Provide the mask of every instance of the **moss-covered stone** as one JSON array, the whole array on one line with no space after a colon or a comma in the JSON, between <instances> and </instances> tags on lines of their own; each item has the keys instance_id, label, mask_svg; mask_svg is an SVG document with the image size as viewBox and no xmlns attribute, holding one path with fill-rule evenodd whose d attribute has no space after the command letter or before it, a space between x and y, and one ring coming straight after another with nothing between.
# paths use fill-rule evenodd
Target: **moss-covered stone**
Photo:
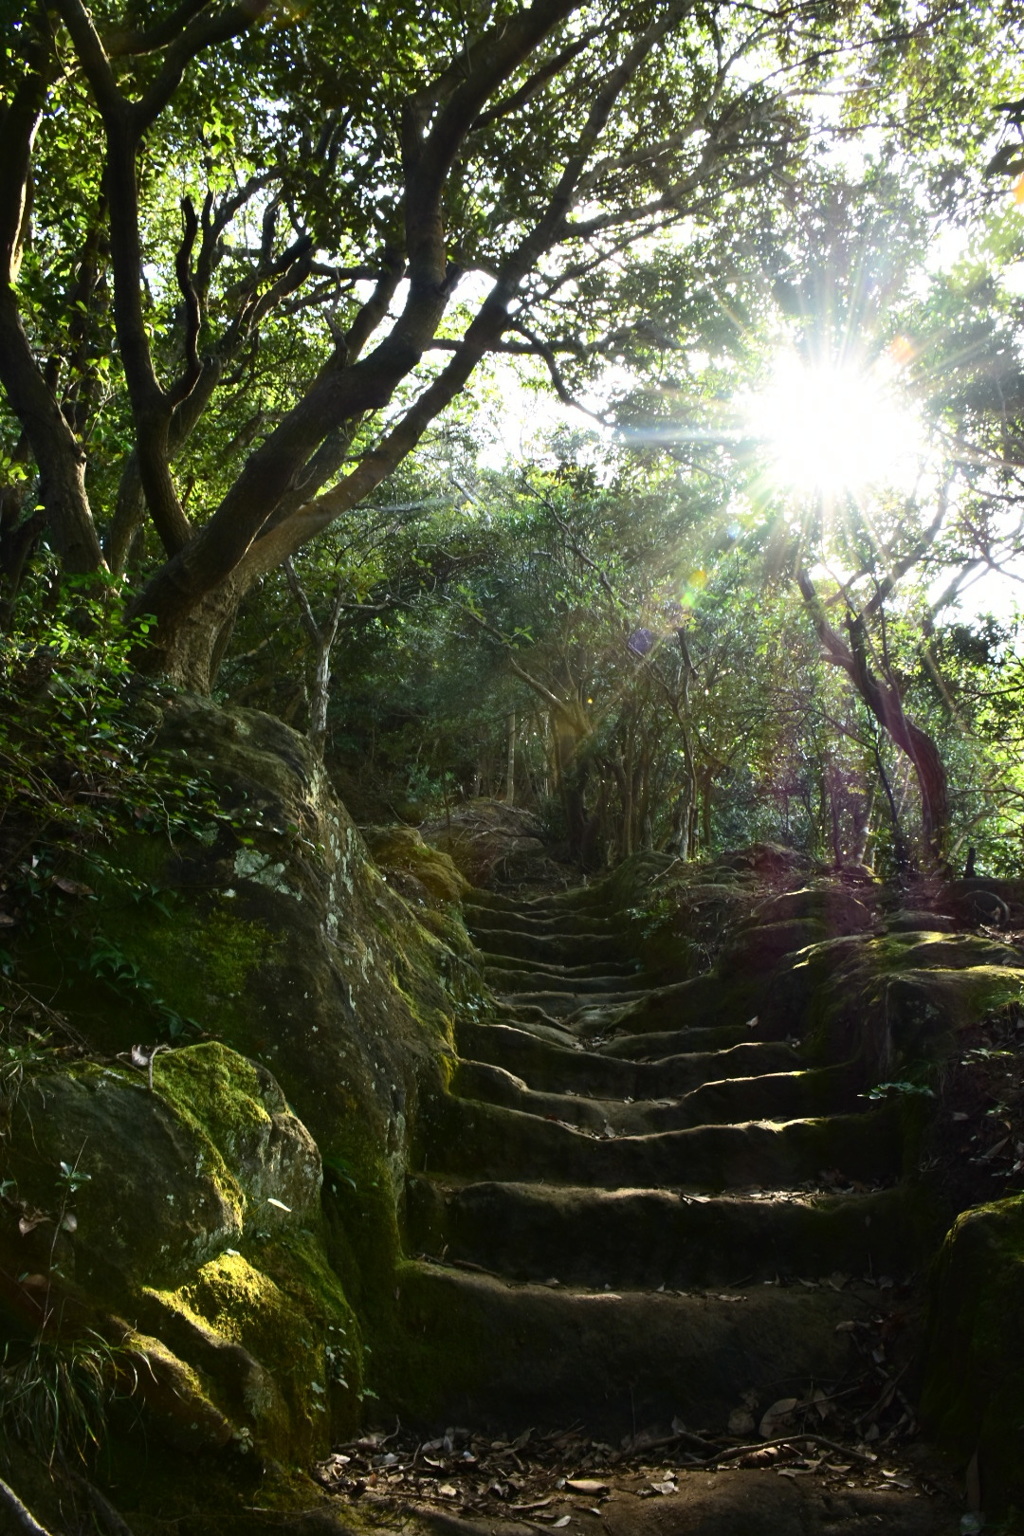
<instances>
[{"instance_id":1,"label":"moss-covered stone","mask_svg":"<svg viewBox=\"0 0 1024 1536\"><path fill-rule=\"evenodd\" d=\"M961 1215L946 1238L933 1277L929 1343L921 1411L929 1431L965 1465L977 1454L983 1504L988 1517L1024 1517L1024 1334L1019 1323L1024 1314L1024 1197L1018 1196L968 1211Z\"/></svg>"},{"instance_id":2,"label":"moss-covered stone","mask_svg":"<svg viewBox=\"0 0 1024 1536\"><path fill-rule=\"evenodd\" d=\"M363 828L363 836L377 865L394 881L396 876L401 877L397 887L402 895L409 894L423 901L446 903L458 901L471 890L470 884L447 853L425 843L417 829L401 826Z\"/></svg>"},{"instance_id":3,"label":"moss-covered stone","mask_svg":"<svg viewBox=\"0 0 1024 1536\"><path fill-rule=\"evenodd\" d=\"M118 1313L136 1327L126 1344L148 1362L138 1373L141 1398L175 1445L254 1446L265 1455L301 1461L358 1422L363 1347L358 1324L328 1259L320 1201L321 1163L317 1148L269 1073L217 1041L156 1056L152 1092L143 1073L88 1064L41 1074L25 1085L15 1111L6 1171L21 1199L45 1217L50 1233L63 1232L61 1274L74 1280L99 1317Z\"/></svg>"}]
</instances>

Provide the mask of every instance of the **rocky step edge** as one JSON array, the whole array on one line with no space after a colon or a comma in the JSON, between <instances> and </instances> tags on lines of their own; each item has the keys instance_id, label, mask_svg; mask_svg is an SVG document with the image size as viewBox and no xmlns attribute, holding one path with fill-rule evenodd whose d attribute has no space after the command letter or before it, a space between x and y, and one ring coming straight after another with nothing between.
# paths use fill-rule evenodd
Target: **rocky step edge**
<instances>
[{"instance_id":1,"label":"rocky step edge","mask_svg":"<svg viewBox=\"0 0 1024 1536\"><path fill-rule=\"evenodd\" d=\"M945 1218L923 1190L909 1185L864 1192L833 1193L752 1189L739 1195L711 1196L644 1188L596 1189L587 1187L487 1181L462 1182L416 1174L407 1180L405 1208L405 1252L477 1268L512 1279L541 1283L553 1278L575 1286L646 1289L736 1286L782 1281L842 1288L850 1277L889 1289L912 1281L933 1254L945 1227Z\"/></svg>"},{"instance_id":2,"label":"rocky step edge","mask_svg":"<svg viewBox=\"0 0 1024 1536\"><path fill-rule=\"evenodd\" d=\"M832 1177L871 1185L899 1178L903 1170L903 1116L898 1104L888 1104L860 1113L789 1120L762 1120L601 1139L566 1125L517 1110L473 1100L449 1098L436 1102L423 1130L418 1171L515 1182L533 1181L606 1187L666 1187L718 1193L755 1184L765 1188L790 1189L805 1183Z\"/></svg>"},{"instance_id":3,"label":"rocky step edge","mask_svg":"<svg viewBox=\"0 0 1024 1536\"><path fill-rule=\"evenodd\" d=\"M845 1289L763 1286L723 1293L685 1295L631 1291L588 1291L557 1285L522 1284L418 1261L405 1261L398 1273L397 1306L409 1352L402 1384L392 1389L387 1407L405 1422L489 1425L507 1432L580 1423L616 1442L641 1424L679 1419L692 1426L721 1429L746 1393L766 1403L803 1392L812 1381L829 1394L858 1370L855 1334L879 1317L885 1301L876 1287L848 1284ZM417 1369L417 1344L420 1340L429 1369Z\"/></svg>"}]
</instances>

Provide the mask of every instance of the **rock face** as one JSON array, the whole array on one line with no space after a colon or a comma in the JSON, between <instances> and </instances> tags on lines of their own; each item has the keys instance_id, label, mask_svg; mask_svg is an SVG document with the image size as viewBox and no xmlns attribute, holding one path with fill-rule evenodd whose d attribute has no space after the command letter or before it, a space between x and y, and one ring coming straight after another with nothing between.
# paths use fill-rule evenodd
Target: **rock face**
<instances>
[{"instance_id":1,"label":"rock face","mask_svg":"<svg viewBox=\"0 0 1024 1536\"><path fill-rule=\"evenodd\" d=\"M382 849L378 868L301 737L269 717L193 699L149 697L143 704L160 750L198 784L182 816L173 805L173 840L160 827L131 835L91 884L96 894L51 911L17 942L18 971L88 1049L37 1050L8 1084L0 1220L0 1324L16 1352L31 1355L33 1335L74 1353L82 1337L102 1338L122 1388L119 1483L135 1515L183 1503L190 1530L205 1529L184 1493L190 1480L172 1472L175 1453L218 1457L231 1488L275 1464L300 1469L357 1428L393 1345L399 1207L425 1092L440 1093L457 1007L480 991L468 938L450 906L465 884L451 865L419 843L419 889L399 894L411 860L405 845ZM215 1530L226 1507L197 1486Z\"/></svg>"},{"instance_id":2,"label":"rock face","mask_svg":"<svg viewBox=\"0 0 1024 1536\"><path fill-rule=\"evenodd\" d=\"M1024 1504L1024 1478L1021 1471L1024 1452L1024 1341L1018 1321L1024 1313L1024 1199L1020 1195L965 1212L949 1232L935 1267L929 1343L922 1406L930 1425L964 1464L972 1463L987 1511L1006 1512L1020 1520Z\"/></svg>"}]
</instances>

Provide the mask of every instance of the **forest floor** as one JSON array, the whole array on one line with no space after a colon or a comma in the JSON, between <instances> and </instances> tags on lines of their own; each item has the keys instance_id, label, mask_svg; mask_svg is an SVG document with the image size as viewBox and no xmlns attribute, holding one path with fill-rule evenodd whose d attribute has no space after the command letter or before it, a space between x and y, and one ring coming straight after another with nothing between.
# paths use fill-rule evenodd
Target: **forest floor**
<instances>
[{"instance_id":1,"label":"forest floor","mask_svg":"<svg viewBox=\"0 0 1024 1536\"><path fill-rule=\"evenodd\" d=\"M852 1399L825 1436L817 1404L801 1405L789 1416L807 1430L746 1444L711 1440L682 1430L664 1436L641 1432L619 1448L586 1438L576 1429L543 1434L527 1431L512 1442L492 1440L457 1427L438 1440L422 1442L401 1432L368 1436L341 1448L317 1468L318 1480L370 1523L393 1529L405 1522L465 1536L501 1530L508 1536L557 1530L595 1536L655 1536L662 1531L719 1536L823 1536L836 1530L845 1536L892 1527L929 1536L959 1531L962 1501L956 1479L921 1441L903 1436L868 1446L854 1427Z\"/></svg>"}]
</instances>

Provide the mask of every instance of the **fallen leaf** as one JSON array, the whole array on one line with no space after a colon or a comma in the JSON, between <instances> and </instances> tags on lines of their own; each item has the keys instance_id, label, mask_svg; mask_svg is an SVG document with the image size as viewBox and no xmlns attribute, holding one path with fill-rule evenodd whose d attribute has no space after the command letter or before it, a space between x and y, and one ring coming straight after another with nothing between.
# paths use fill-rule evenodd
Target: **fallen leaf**
<instances>
[{"instance_id":1,"label":"fallen leaf","mask_svg":"<svg viewBox=\"0 0 1024 1536\"><path fill-rule=\"evenodd\" d=\"M798 1407L800 1399L793 1397L778 1400L767 1409L760 1422L759 1431L762 1438L769 1439L774 1438L790 1419L794 1410Z\"/></svg>"},{"instance_id":2,"label":"fallen leaf","mask_svg":"<svg viewBox=\"0 0 1024 1536\"><path fill-rule=\"evenodd\" d=\"M569 1525L570 1521L570 1515L564 1515L553 1522L553 1528L563 1528Z\"/></svg>"},{"instance_id":3,"label":"fallen leaf","mask_svg":"<svg viewBox=\"0 0 1024 1536\"><path fill-rule=\"evenodd\" d=\"M30 1214L26 1213L19 1218L19 1231L22 1236L27 1236L39 1226L50 1222L51 1217L39 1212Z\"/></svg>"},{"instance_id":4,"label":"fallen leaf","mask_svg":"<svg viewBox=\"0 0 1024 1536\"><path fill-rule=\"evenodd\" d=\"M594 1496L608 1493L608 1485L598 1480L585 1478L579 1479L568 1478L564 1485L573 1492Z\"/></svg>"},{"instance_id":5,"label":"fallen leaf","mask_svg":"<svg viewBox=\"0 0 1024 1536\"><path fill-rule=\"evenodd\" d=\"M92 888L87 885L64 876L54 875L50 882L52 886L64 893L75 896L90 896L95 894Z\"/></svg>"},{"instance_id":6,"label":"fallen leaf","mask_svg":"<svg viewBox=\"0 0 1024 1536\"><path fill-rule=\"evenodd\" d=\"M678 1491L676 1483L669 1480L650 1484L656 1494L665 1496L676 1493Z\"/></svg>"}]
</instances>

